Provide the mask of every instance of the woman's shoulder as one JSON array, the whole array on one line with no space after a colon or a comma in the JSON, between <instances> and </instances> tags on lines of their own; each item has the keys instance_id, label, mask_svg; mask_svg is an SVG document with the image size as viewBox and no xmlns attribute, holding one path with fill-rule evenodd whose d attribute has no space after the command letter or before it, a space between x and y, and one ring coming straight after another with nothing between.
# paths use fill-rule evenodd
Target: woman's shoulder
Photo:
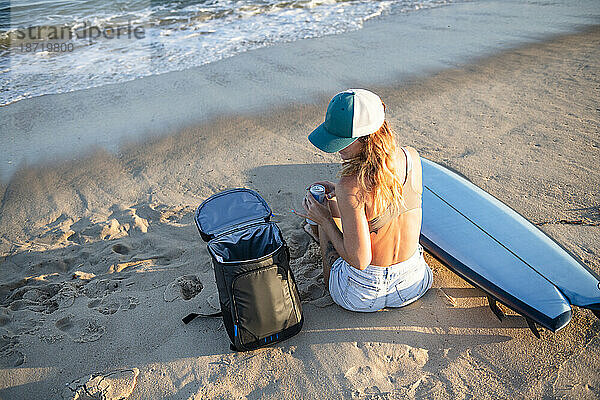
<instances>
[{"instance_id":1,"label":"woman's shoulder","mask_svg":"<svg viewBox=\"0 0 600 400\"><path fill-rule=\"evenodd\" d=\"M340 189L345 193L356 193L359 189L359 184L358 179L356 175L350 176L341 176L336 186L336 195Z\"/></svg>"},{"instance_id":2,"label":"woman's shoulder","mask_svg":"<svg viewBox=\"0 0 600 400\"><path fill-rule=\"evenodd\" d=\"M412 155L415 160L417 160L420 156L418 152L414 147L410 146L403 146L404 148L405 149Z\"/></svg>"},{"instance_id":3,"label":"woman's shoulder","mask_svg":"<svg viewBox=\"0 0 600 400\"><path fill-rule=\"evenodd\" d=\"M408 152L412 160L413 168L416 167L420 170L421 168L421 161L420 156L418 152L414 147L410 146L404 146L404 147Z\"/></svg>"},{"instance_id":4,"label":"woman's shoulder","mask_svg":"<svg viewBox=\"0 0 600 400\"><path fill-rule=\"evenodd\" d=\"M339 200L341 197L343 202L348 202L354 206L358 206L360 204L364 202L364 196L361 195L361 189L358 180L357 176L341 176L336 186L336 196Z\"/></svg>"}]
</instances>

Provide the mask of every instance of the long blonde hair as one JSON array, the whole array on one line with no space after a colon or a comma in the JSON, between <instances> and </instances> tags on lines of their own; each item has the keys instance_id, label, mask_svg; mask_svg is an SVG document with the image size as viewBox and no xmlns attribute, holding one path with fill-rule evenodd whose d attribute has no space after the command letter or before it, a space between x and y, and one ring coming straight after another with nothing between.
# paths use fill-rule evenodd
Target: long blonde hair
<instances>
[{"instance_id":1,"label":"long blonde hair","mask_svg":"<svg viewBox=\"0 0 600 400\"><path fill-rule=\"evenodd\" d=\"M363 144L361 151L354 157L343 162L339 176L356 176L359 187L359 201L366 202L368 195L372 195L375 216L379 215L388 207L398 208L404 203L403 192L403 184L400 180L396 170L397 147L393 133L387 121L385 119L383 124L378 131L359 139Z\"/></svg>"}]
</instances>

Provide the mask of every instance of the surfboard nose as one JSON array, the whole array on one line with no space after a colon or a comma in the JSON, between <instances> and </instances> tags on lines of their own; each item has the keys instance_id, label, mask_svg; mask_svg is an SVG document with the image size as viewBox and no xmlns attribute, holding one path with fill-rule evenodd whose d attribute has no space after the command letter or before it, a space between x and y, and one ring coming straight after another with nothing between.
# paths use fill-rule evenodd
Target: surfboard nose
<instances>
[{"instance_id":1,"label":"surfboard nose","mask_svg":"<svg viewBox=\"0 0 600 400\"><path fill-rule=\"evenodd\" d=\"M552 325L555 327L554 331L558 331L559 330L565 326L570 322L572 315L572 310L570 309L561 314L552 321Z\"/></svg>"}]
</instances>

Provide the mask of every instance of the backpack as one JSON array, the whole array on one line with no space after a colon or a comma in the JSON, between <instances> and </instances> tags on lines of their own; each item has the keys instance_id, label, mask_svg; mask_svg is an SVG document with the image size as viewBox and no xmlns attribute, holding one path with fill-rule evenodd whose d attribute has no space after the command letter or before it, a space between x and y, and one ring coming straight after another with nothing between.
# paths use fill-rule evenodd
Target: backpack
<instances>
[{"instance_id":1,"label":"backpack","mask_svg":"<svg viewBox=\"0 0 600 400\"><path fill-rule=\"evenodd\" d=\"M303 319L301 304L296 283L289 265L290 257L289 249L278 226L270 220L271 210L265 200L257 193L249 189L237 188L216 193L201 203L195 214L195 222L202 238L206 242L212 261L218 292L221 312L207 316L222 316L225 328L231 341L230 349L240 351L251 350L284 340L296 334L301 330ZM182 320L187 323L200 314L190 314Z\"/></svg>"}]
</instances>

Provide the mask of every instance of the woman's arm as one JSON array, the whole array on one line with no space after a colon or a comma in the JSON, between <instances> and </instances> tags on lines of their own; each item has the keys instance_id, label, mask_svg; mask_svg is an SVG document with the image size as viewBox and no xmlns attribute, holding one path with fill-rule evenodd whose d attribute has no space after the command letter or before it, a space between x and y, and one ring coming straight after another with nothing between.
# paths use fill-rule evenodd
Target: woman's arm
<instances>
[{"instance_id":1,"label":"woman's arm","mask_svg":"<svg viewBox=\"0 0 600 400\"><path fill-rule=\"evenodd\" d=\"M358 200L358 188L355 184L355 179L351 177L342 177L336 188L337 203L341 217L343 234L332 219L328 219L322 226L339 255L351 265L358 269L364 270L370 263L372 259L370 235L367 219L364 210L364 204Z\"/></svg>"},{"instance_id":2,"label":"woman's arm","mask_svg":"<svg viewBox=\"0 0 600 400\"><path fill-rule=\"evenodd\" d=\"M338 228L342 233L343 235L343 229L341 220L340 215L340 213L336 197L335 197L328 199L328 203L331 214L335 223Z\"/></svg>"}]
</instances>

